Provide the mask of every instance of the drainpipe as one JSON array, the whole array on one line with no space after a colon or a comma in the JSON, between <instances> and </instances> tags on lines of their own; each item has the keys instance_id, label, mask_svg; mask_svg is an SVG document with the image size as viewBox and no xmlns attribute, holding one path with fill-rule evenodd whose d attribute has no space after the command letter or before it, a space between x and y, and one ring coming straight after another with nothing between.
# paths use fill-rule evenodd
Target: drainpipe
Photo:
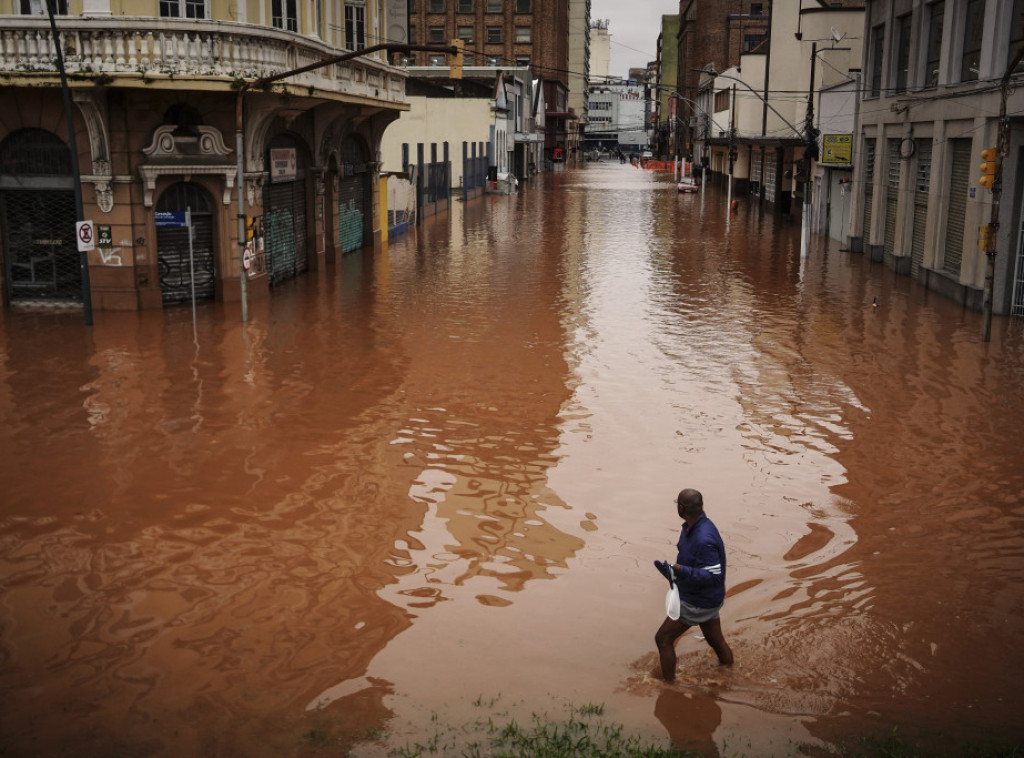
<instances>
[{"instance_id":1,"label":"drainpipe","mask_svg":"<svg viewBox=\"0 0 1024 758\"><path fill-rule=\"evenodd\" d=\"M54 0L48 0L47 7L57 65L61 82L64 113L67 124L69 147L72 169L77 222L85 221L80 171L70 94L68 86L61 41L56 26L53 8ZM84 322L87 327L93 325L91 290L88 262L88 253L80 250L79 259L83 304Z\"/></svg>"}]
</instances>

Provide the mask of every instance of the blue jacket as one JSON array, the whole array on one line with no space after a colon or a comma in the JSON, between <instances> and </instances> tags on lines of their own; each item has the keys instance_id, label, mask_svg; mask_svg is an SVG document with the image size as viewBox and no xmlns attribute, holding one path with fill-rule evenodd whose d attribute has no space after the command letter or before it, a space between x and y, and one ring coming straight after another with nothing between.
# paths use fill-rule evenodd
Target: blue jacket
<instances>
[{"instance_id":1,"label":"blue jacket","mask_svg":"<svg viewBox=\"0 0 1024 758\"><path fill-rule=\"evenodd\" d=\"M719 606L725 601L726 555L723 541L716 527L703 513L691 527L684 522L677 545L678 551L676 562L680 567L676 570L677 583L681 599L689 604L703 608L711 608Z\"/></svg>"}]
</instances>

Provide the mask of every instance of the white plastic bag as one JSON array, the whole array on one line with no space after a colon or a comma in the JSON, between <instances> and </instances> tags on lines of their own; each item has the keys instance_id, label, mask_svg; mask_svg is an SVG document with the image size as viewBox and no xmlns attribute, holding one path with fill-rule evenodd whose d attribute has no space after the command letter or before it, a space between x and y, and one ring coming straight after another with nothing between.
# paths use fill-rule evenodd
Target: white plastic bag
<instances>
[{"instance_id":1,"label":"white plastic bag","mask_svg":"<svg viewBox=\"0 0 1024 758\"><path fill-rule=\"evenodd\" d=\"M677 586L673 581L666 596L666 613L669 618L673 620L678 620L680 616L680 598Z\"/></svg>"}]
</instances>

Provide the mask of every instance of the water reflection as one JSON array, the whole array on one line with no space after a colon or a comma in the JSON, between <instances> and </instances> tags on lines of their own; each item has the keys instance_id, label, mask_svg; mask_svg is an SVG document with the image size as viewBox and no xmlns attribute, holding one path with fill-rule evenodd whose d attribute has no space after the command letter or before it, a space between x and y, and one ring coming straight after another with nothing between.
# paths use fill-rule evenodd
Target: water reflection
<instances>
[{"instance_id":1,"label":"water reflection","mask_svg":"<svg viewBox=\"0 0 1024 758\"><path fill-rule=\"evenodd\" d=\"M1024 340L1013 324L997 319L991 344L978 343L978 318L822 241L802 263L798 227L741 199L727 220L723 192L679 195L670 181L617 163L546 176L513 195L462 206L377 252L347 256L339 268L289 282L250 306L250 323L239 324L236 306L204 305L194 332L189 311L99 315L89 331L78 317L0 312L0 480L0 686L8 695L0 720L6 743L23 752L296 754L310 732L351 744L372 728L388 728L393 746L424 738L436 718L453 723L605 702L607 716L651 737L704 746L827 743L852 730L892 724L1014 738L1017 725L1024 474L1015 433L1024 421ZM671 555L678 525L670 500L683 484L700 488L730 551L730 587L722 622L738 661L732 673L718 671L704 642L689 636L679 643L680 685L667 689L652 678L665 587L650 562ZM477 703L502 693L500 712L482 713Z\"/></svg>"}]
</instances>

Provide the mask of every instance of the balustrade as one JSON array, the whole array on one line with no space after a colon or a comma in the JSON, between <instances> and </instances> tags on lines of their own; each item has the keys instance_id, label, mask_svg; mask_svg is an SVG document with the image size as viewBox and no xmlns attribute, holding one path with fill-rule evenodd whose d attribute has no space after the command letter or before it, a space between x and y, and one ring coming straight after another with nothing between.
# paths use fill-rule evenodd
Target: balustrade
<instances>
[{"instance_id":1,"label":"balustrade","mask_svg":"<svg viewBox=\"0 0 1024 758\"><path fill-rule=\"evenodd\" d=\"M322 43L287 32L253 25L222 22L175 22L164 19L96 19L68 17L60 20L66 69L69 74L141 75L144 79L172 75L178 78L192 76L254 79L269 76L322 61L341 52ZM0 33L0 71L9 74L56 72L56 58L47 18L5 15ZM376 97L404 101L404 73L375 58L367 57L297 75L290 82L346 93L365 95L384 84Z\"/></svg>"}]
</instances>

